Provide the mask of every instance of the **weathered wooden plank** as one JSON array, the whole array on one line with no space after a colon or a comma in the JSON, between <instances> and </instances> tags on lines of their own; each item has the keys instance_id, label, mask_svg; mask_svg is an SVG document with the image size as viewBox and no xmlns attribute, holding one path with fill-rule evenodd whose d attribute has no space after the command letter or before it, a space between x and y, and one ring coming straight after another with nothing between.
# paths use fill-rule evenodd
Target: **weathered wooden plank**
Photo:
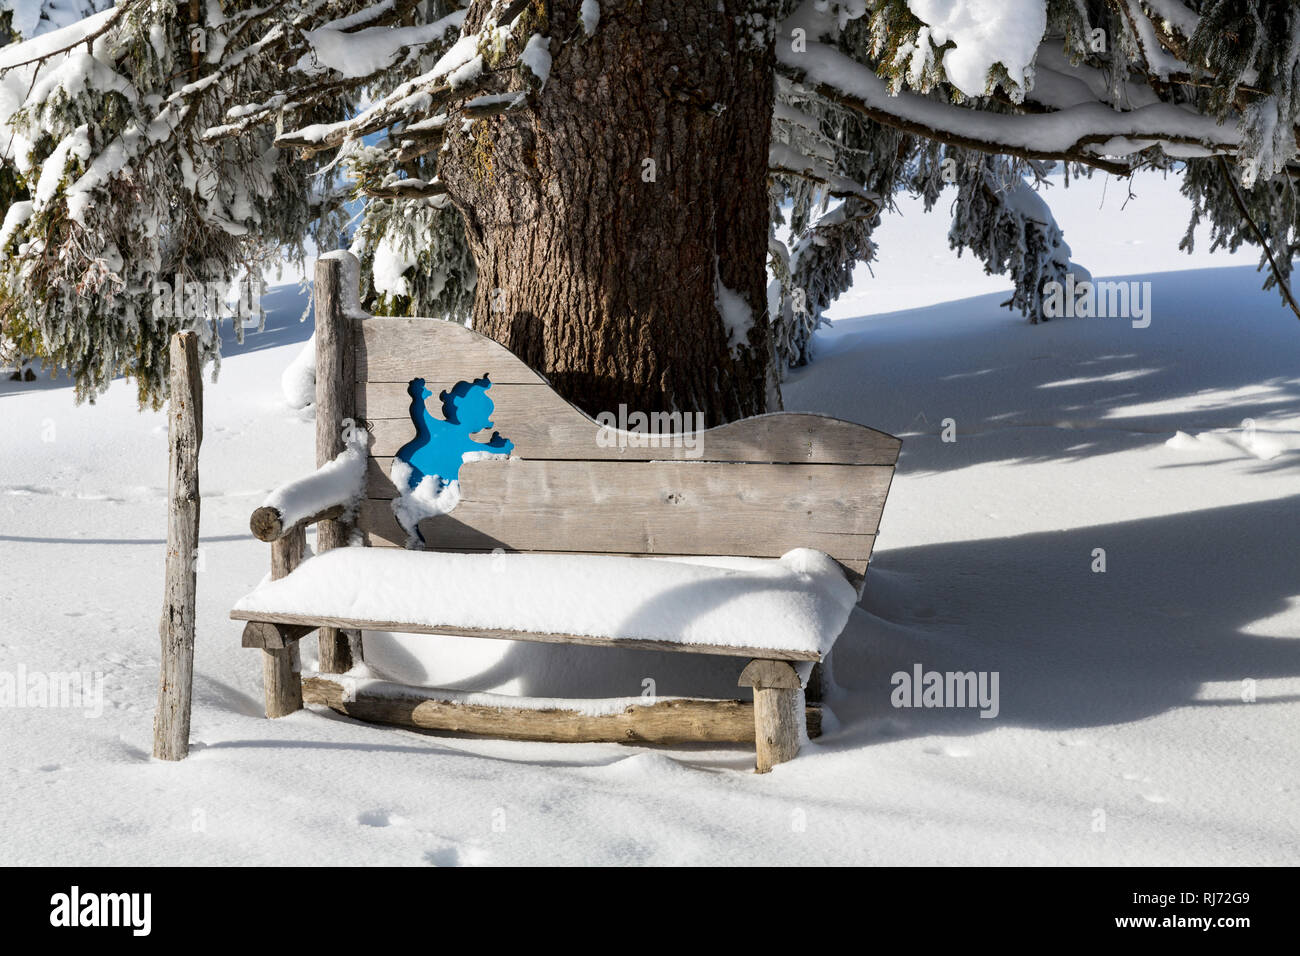
<instances>
[{"instance_id":1,"label":"weathered wooden plank","mask_svg":"<svg viewBox=\"0 0 1300 956\"><path fill-rule=\"evenodd\" d=\"M350 701L340 683L321 676L304 680L304 700L364 721L427 730L490 736L494 738L556 742L611 742L635 744L753 743L756 737L752 703L735 700L670 699L642 705L631 705L616 714L590 715L574 709L542 709L462 703L412 689L410 694L396 696L360 693ZM807 716L810 737L820 734L821 709L810 706Z\"/></svg>"},{"instance_id":2,"label":"weathered wooden plank","mask_svg":"<svg viewBox=\"0 0 1300 956\"><path fill-rule=\"evenodd\" d=\"M493 383L504 384L514 383L539 384L546 382L543 377L503 346L454 322L435 319L374 317L363 321L357 348L356 373L358 380L381 381L404 384L415 378L449 379L453 383L460 380L471 380L490 372Z\"/></svg>"},{"instance_id":3,"label":"weathered wooden plank","mask_svg":"<svg viewBox=\"0 0 1300 956\"><path fill-rule=\"evenodd\" d=\"M706 654L718 656L761 657L766 659L796 661L820 660L820 655L813 651L732 646L688 644L658 640L613 638L570 634L415 624L408 622L343 618L323 615L256 612L232 610L230 619L292 625L327 626L350 629L523 641L539 643L555 643Z\"/></svg>"},{"instance_id":4,"label":"weathered wooden plank","mask_svg":"<svg viewBox=\"0 0 1300 956\"><path fill-rule=\"evenodd\" d=\"M684 435L671 433L662 422L657 435L606 429L544 385L499 384L494 384L487 394L494 401L493 429L515 444L514 456L531 459L652 460L697 460L743 462L793 462L818 464L895 465L901 441L876 429L824 416L800 413L782 413L755 417ZM357 414L369 422L372 436L371 454L388 458L414 437L407 383L362 383L357 390ZM433 397L426 402L432 413L442 418L438 396L461 380L445 375L434 360L429 361L431 376L423 376Z\"/></svg>"},{"instance_id":5,"label":"weathered wooden plank","mask_svg":"<svg viewBox=\"0 0 1300 956\"><path fill-rule=\"evenodd\" d=\"M315 270L314 299L316 331L316 464L318 468L332 460L345 449L344 430L356 426L356 343L355 320L346 313L344 281L348 281L341 262L336 259L318 259ZM327 673L344 673L352 668L351 637L330 628L322 628L318 636L320 671ZM347 545L352 528L337 517L321 520L317 530L317 551L322 552Z\"/></svg>"},{"instance_id":6,"label":"weathered wooden plank","mask_svg":"<svg viewBox=\"0 0 1300 956\"><path fill-rule=\"evenodd\" d=\"M529 553L553 554L557 555L574 554L590 555L597 554L609 556L642 558L649 557L670 559L676 557L698 558L701 554L659 553L648 555L641 553L612 551L608 552L574 551L561 550L553 547L546 549L532 549ZM857 587L861 587L870 559L869 553L866 557L849 559L836 558L850 583ZM366 534L367 546L379 548L405 548L405 538L401 541L382 538L377 535ZM508 552L512 550L499 547L491 548L453 548L441 547L436 550L451 553L478 554ZM775 557L771 555L746 555L750 557Z\"/></svg>"},{"instance_id":7,"label":"weathered wooden plank","mask_svg":"<svg viewBox=\"0 0 1300 956\"><path fill-rule=\"evenodd\" d=\"M460 503L455 511L463 522L472 514L503 511L539 519L569 519L575 507L617 520L630 520L640 513L669 513L675 521L696 513L711 514L718 523L742 521L751 516L796 521L804 528L859 534L876 533L893 472L888 466L805 465L714 462L631 462L500 459L464 463L460 471ZM369 458L366 497L388 500L399 496L390 476L393 458Z\"/></svg>"},{"instance_id":8,"label":"weathered wooden plank","mask_svg":"<svg viewBox=\"0 0 1300 956\"><path fill-rule=\"evenodd\" d=\"M874 536L814 536L799 547L818 547L837 561L854 587L861 587L868 567L874 543ZM406 548L406 536L391 514L391 501L371 499L362 503L360 524L364 529L366 546L384 548ZM542 546L525 549L534 553L561 554L600 554L624 557L647 557L647 552L571 550L566 548L567 541L559 539ZM457 553L488 553L525 550L495 541L483 541L477 546L449 546L444 542L436 541L431 544L436 550ZM656 551L651 555L662 558L707 556L724 553L709 547L708 542L702 542L699 550L690 552L674 551ZM752 553L737 556L773 558L780 554Z\"/></svg>"},{"instance_id":9,"label":"weathered wooden plank","mask_svg":"<svg viewBox=\"0 0 1300 956\"><path fill-rule=\"evenodd\" d=\"M489 394L496 403L493 428L515 444L515 457L534 459L647 460L694 460L747 462L785 462L856 465L894 465L898 456L899 440L875 430L823 416L788 413L749 419L686 435L655 439L627 433L621 441L617 433L604 431L591 419L546 411L556 398L555 394L538 386L494 386ZM370 452L379 457L390 457L414 436L408 397L400 418L368 418L373 439ZM455 383L435 384L434 395ZM441 417L436 401L429 406Z\"/></svg>"},{"instance_id":10,"label":"weathered wooden plank","mask_svg":"<svg viewBox=\"0 0 1300 956\"><path fill-rule=\"evenodd\" d=\"M195 628L196 572L195 559L199 541L200 499L198 461L202 435L202 377L196 332L175 333L170 341L169 406L169 497L164 606L159 626L161 653L158 702L155 716L153 753L158 759L181 760L188 755L191 714Z\"/></svg>"},{"instance_id":11,"label":"weathered wooden plank","mask_svg":"<svg viewBox=\"0 0 1300 956\"><path fill-rule=\"evenodd\" d=\"M463 523L477 523L490 514L513 520L562 521L571 534L575 521L593 525L596 532L610 531L601 522L636 522L641 515L666 515L671 522L696 523L690 533L707 533L711 525L727 526L750 519L791 521L801 529L872 535L877 531L893 470L885 466L783 465L712 462L608 462L501 459L465 463L460 470L460 502L453 515ZM374 499L397 498L397 490L389 475L393 459L370 458L366 497ZM584 519L573 512L580 511L591 517Z\"/></svg>"},{"instance_id":12,"label":"weathered wooden plank","mask_svg":"<svg viewBox=\"0 0 1300 956\"><path fill-rule=\"evenodd\" d=\"M883 466L785 465L713 463L646 463L511 460L468 462L461 469L461 500L453 513L425 520L421 528L430 547L649 553L702 553L777 556L794 547L818 547L813 538L850 545L845 536L875 535L889 485L891 469ZM361 525L366 531L398 541L390 509L371 503L396 497L396 488L388 476L391 460L371 459L367 502L362 504ZM733 542L743 551L720 550L721 544ZM845 555L862 556L850 548ZM698 550L711 543L713 551Z\"/></svg>"},{"instance_id":13,"label":"weathered wooden plank","mask_svg":"<svg viewBox=\"0 0 1300 956\"><path fill-rule=\"evenodd\" d=\"M870 553L864 557L847 559L835 558L854 587L861 587L870 559ZM552 547L544 549L532 549L532 553L557 554L599 554L611 556L644 558L649 556L643 553L623 552L613 552L567 551ZM367 546L381 548L405 548L405 537L401 541L381 537L374 534L366 534ZM512 550L501 548L453 548L441 547L436 550L453 553L481 554ZM699 557L699 554L657 553L652 557L659 558L688 557ZM774 557L771 555L748 555L756 557Z\"/></svg>"},{"instance_id":14,"label":"weathered wooden plank","mask_svg":"<svg viewBox=\"0 0 1300 956\"><path fill-rule=\"evenodd\" d=\"M451 514L424 520L419 526L429 549L467 552L492 550L639 555L727 555L751 557L778 557L794 548L805 547L821 550L846 566L869 559L875 535L805 529L791 517L752 511L747 519L728 522L725 515L701 513L686 520L670 515L590 513L578 512L546 518L535 510L513 517L504 507L500 514L471 508L462 513L463 505ZM359 522L372 546L386 542L403 547L407 537L393 517L389 500L367 499L360 504Z\"/></svg>"}]
</instances>

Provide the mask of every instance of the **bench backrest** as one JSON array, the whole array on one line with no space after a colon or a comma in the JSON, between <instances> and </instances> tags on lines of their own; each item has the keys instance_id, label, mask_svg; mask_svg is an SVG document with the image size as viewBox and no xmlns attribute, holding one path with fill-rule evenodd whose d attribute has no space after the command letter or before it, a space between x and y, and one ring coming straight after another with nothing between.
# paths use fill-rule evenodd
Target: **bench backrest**
<instances>
[{"instance_id":1,"label":"bench backrest","mask_svg":"<svg viewBox=\"0 0 1300 956\"><path fill-rule=\"evenodd\" d=\"M415 434L408 388L413 379L425 379L430 414L441 419L440 392L486 376L492 383L487 393L495 405L492 430L514 443L509 459L466 461L460 472L461 501L452 513L424 520L419 527L428 547L439 550L605 553L639 555L726 555L776 557L798 546L820 549L840 562L857 583L865 573L901 443L897 438L867 427L819 415L786 412L759 416L687 435L661 436L657 441L604 426L556 394L544 378L499 343L455 323L442 320L377 317L345 320L341 345L351 341L355 383L354 415L371 433L368 485L357 523L371 546L403 546L407 537L391 511L397 491L389 475L393 457Z\"/></svg>"}]
</instances>

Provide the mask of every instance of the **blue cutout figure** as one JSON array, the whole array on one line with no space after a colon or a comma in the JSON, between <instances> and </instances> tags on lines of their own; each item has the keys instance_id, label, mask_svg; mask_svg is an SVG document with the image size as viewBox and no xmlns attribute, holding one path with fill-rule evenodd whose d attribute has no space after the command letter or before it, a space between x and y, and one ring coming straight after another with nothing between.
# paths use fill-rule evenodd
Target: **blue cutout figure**
<instances>
[{"instance_id":1,"label":"blue cutout figure","mask_svg":"<svg viewBox=\"0 0 1300 956\"><path fill-rule=\"evenodd\" d=\"M493 401L485 394L492 384L486 375L472 383L462 381L440 395L445 420L436 419L428 411L424 401L431 396L424 379L413 379L408 387L411 399L410 415L416 429L416 437L398 450L396 457L411 466L410 489L414 490L426 475L437 475L442 487L457 478L465 452L483 452L506 455L514 448L513 443L500 437L496 431L487 442L474 441L470 435L492 426Z\"/></svg>"}]
</instances>

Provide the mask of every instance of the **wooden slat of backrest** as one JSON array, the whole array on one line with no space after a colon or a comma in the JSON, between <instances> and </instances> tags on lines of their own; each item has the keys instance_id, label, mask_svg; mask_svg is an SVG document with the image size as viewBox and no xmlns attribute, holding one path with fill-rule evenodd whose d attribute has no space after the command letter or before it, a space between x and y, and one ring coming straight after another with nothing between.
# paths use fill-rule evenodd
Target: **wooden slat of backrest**
<instances>
[{"instance_id":1,"label":"wooden slat of backrest","mask_svg":"<svg viewBox=\"0 0 1300 956\"><path fill-rule=\"evenodd\" d=\"M532 522L526 517L488 521L464 517L457 508L452 514L422 521L420 527L430 549L459 552L515 551L660 557L724 555L746 557L776 557L799 546L821 550L851 569L865 567L874 544L874 535L798 529L784 542L774 545L771 535L755 537L741 524L707 526L695 538L675 533L681 526L679 519L656 520L652 515L638 515L615 535L604 534L604 528L594 533L592 519L570 516L568 522ZM366 528L369 545L403 547L407 538L392 514L390 500L368 499L362 503L360 521Z\"/></svg>"},{"instance_id":2,"label":"wooden slat of backrest","mask_svg":"<svg viewBox=\"0 0 1300 956\"><path fill-rule=\"evenodd\" d=\"M537 459L694 460L874 465L893 465L897 460L899 440L881 432L821 415L789 413L762 416L698 432L654 436L606 429L561 398L547 385L495 384L486 393L494 401L493 429L516 444L515 455ZM365 383L358 386L358 415L370 422L373 435L372 452L377 457L390 457L415 435L409 413L411 401L406 383ZM433 395L427 404L436 416L443 417L437 397L460 379L426 378L426 386Z\"/></svg>"},{"instance_id":3,"label":"wooden slat of backrest","mask_svg":"<svg viewBox=\"0 0 1300 956\"><path fill-rule=\"evenodd\" d=\"M366 535L367 546L385 548L405 548L406 537L391 515L390 502L369 499L363 502L362 511L368 513L369 529ZM846 542L826 540L829 546L839 546L840 555L836 559L845 569L853 583L859 584L866 572L875 536L857 536L867 540L847 542L851 548L842 547ZM594 552L589 550L567 551L558 546L564 543L555 538L548 546L528 549L529 553L560 554L598 554L621 557L661 558L665 559L713 557L715 553L701 554L680 554L659 552L649 555L643 551L618 551ZM443 544L434 549L445 552L475 554L498 553L511 550L500 546L454 547ZM773 555L728 555L728 557L758 557L769 558ZM829 553L832 547L818 548ZM849 550L861 556L850 557ZM803 547L818 547L806 542Z\"/></svg>"},{"instance_id":4,"label":"wooden slat of backrest","mask_svg":"<svg viewBox=\"0 0 1300 956\"><path fill-rule=\"evenodd\" d=\"M405 537L391 517L391 511L383 506L389 503L376 500L366 500L362 510L370 513L372 525L388 525L383 529L370 528L365 537L368 546L384 548L405 548ZM862 557L849 557L842 548L836 560L844 568L847 578L856 586L861 586L870 561L870 554L875 541L873 535L864 550L855 546L853 551L866 550ZM648 555L643 552L618 552L564 551L551 547L530 549L531 553L558 554L579 554L588 555L596 553L619 557L658 558L695 558L712 556L695 554L683 555L663 553ZM454 548L443 545L437 551L473 554L497 553L510 549L478 547L466 547ZM817 546L805 543L806 548ZM772 557L769 555L758 555L755 557Z\"/></svg>"},{"instance_id":5,"label":"wooden slat of backrest","mask_svg":"<svg viewBox=\"0 0 1300 956\"><path fill-rule=\"evenodd\" d=\"M859 576L866 568L900 444L896 438L870 428L818 415L786 413L758 417L656 442L606 429L554 393L541 377L500 345L452 323L423 319L367 319L357 334L358 413L372 431L370 474L359 523L373 545L402 545L407 538L390 511L395 491L387 475L394 452L414 436L407 384L420 377L434 396L427 404L441 418L436 396L456 383L488 375L492 382L493 428L516 445L509 461L467 462L461 469L461 503L451 515L426 520L420 527L430 548L463 551L504 550L625 554L778 556L797 546L822 549Z\"/></svg>"},{"instance_id":6,"label":"wooden slat of backrest","mask_svg":"<svg viewBox=\"0 0 1300 956\"><path fill-rule=\"evenodd\" d=\"M490 370L494 382L502 384L545 384L545 379L503 346L454 322L433 319L372 317L363 320L358 335L356 371L357 382L387 382L404 385L414 378L448 379L453 382L473 379Z\"/></svg>"},{"instance_id":7,"label":"wooden slat of backrest","mask_svg":"<svg viewBox=\"0 0 1300 956\"><path fill-rule=\"evenodd\" d=\"M524 460L466 462L461 469L459 516L463 518L502 511L510 518L524 514L547 520L565 518L575 506L608 520L641 510L686 522L702 515L714 522L793 521L803 528L854 534L875 534L893 469L883 466L858 466L770 464ZM391 501L398 493L389 475L393 459L369 459L366 498ZM769 532L753 527L748 532L757 538ZM780 528L770 532L782 537Z\"/></svg>"},{"instance_id":8,"label":"wooden slat of backrest","mask_svg":"<svg viewBox=\"0 0 1300 956\"><path fill-rule=\"evenodd\" d=\"M797 546L817 547L835 556L858 557L869 555L867 537L875 536L892 469L882 466L789 465L720 463L545 461L514 460L470 462L461 468L461 501L452 514L427 520L420 527L430 547L579 551L656 554L725 554L776 556ZM386 475L373 473L368 498L385 505L396 492Z\"/></svg>"},{"instance_id":9,"label":"wooden slat of backrest","mask_svg":"<svg viewBox=\"0 0 1300 956\"><path fill-rule=\"evenodd\" d=\"M358 415L370 423L374 438L371 452L378 457L391 456L413 436L407 387L413 378L423 378L434 397L428 403L435 414L441 415L436 396L460 381L469 381L487 374L494 385L487 393L494 403L493 428L515 443L515 456L530 458L648 460L781 461L833 464L892 465L897 462L900 440L883 432L825 416L797 413L778 413L727 424L657 444L636 444L647 437L623 432L626 442L556 394L544 379L501 345L454 323L437 320L375 318L361 323L357 355Z\"/></svg>"}]
</instances>

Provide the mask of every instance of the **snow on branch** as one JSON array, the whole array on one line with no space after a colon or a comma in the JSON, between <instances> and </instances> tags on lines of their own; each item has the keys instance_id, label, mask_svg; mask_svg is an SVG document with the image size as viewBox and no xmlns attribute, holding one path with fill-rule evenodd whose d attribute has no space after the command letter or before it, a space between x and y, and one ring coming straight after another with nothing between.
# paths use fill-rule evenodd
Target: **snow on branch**
<instances>
[{"instance_id":1,"label":"snow on branch","mask_svg":"<svg viewBox=\"0 0 1300 956\"><path fill-rule=\"evenodd\" d=\"M1200 16L1180 0L1142 0L1143 5L1151 10L1154 15L1153 19L1159 22L1167 24L1179 32L1185 37L1192 37L1199 27Z\"/></svg>"},{"instance_id":2,"label":"snow on branch","mask_svg":"<svg viewBox=\"0 0 1300 956\"><path fill-rule=\"evenodd\" d=\"M1046 202L1023 178L1013 161L1001 156L974 156L975 161L958 167L957 181L958 189L949 236L949 246L959 251L967 248L982 260L988 273L1009 275L1015 285L1011 298L1003 304L1019 311L1035 323L1044 318L1043 289L1048 282L1064 283L1068 272L1079 278L1089 278L1088 271L1070 261L1070 249Z\"/></svg>"},{"instance_id":3,"label":"snow on branch","mask_svg":"<svg viewBox=\"0 0 1300 956\"><path fill-rule=\"evenodd\" d=\"M442 40L451 29L460 29L468 10L458 10L432 23L398 27L384 24L361 27L358 17L364 14L372 16L393 5L388 2L303 33L308 48L294 68L307 76L332 72L348 79L365 79L393 67L407 51Z\"/></svg>"},{"instance_id":4,"label":"snow on branch","mask_svg":"<svg viewBox=\"0 0 1300 956\"><path fill-rule=\"evenodd\" d=\"M1216 152L1234 152L1241 138L1235 129L1226 128L1216 120L1169 103L1155 102L1122 113L1096 100L1048 113L1012 114L959 107L912 93L890 94L887 83L870 68L824 43L808 42L806 52L794 52L788 44L777 44L778 68L790 79L802 84L835 103L879 122L943 143L983 152L1009 154L1028 159L1060 159L1078 162L1113 172L1128 172L1129 165L1112 161L1157 144L1188 144Z\"/></svg>"},{"instance_id":5,"label":"snow on branch","mask_svg":"<svg viewBox=\"0 0 1300 956\"><path fill-rule=\"evenodd\" d=\"M304 155L335 148L366 135L405 122L409 123L458 100L470 98L451 111L473 120L495 115L520 105L528 91L486 92L495 79L521 67L532 87L544 86L550 66L549 39L535 35L529 38L520 56L506 63L491 62L491 49L500 48L529 3L515 0L495 18L489 18L478 31L460 36L428 71L400 85L353 118L330 124L316 124L285 132L276 138L277 147L298 150ZM460 10L426 27L380 33L363 45L359 58L353 51L356 34L349 34L345 42L335 50L335 36L326 34L325 60L353 80L346 71L358 72L397 56L401 46L418 47L444 38L453 28L462 29L467 10ZM366 74L366 78L385 69L381 67Z\"/></svg>"},{"instance_id":6,"label":"snow on branch","mask_svg":"<svg viewBox=\"0 0 1300 956\"><path fill-rule=\"evenodd\" d=\"M1032 82L1034 56L1046 29L1046 3L1042 0L971 0L955 3L950 0L909 0L908 8L925 26L920 30L919 46L924 49L932 41L944 50L941 56L943 71L949 83L967 97L976 98L988 93L990 73L996 64L1005 73L1009 94L1018 101Z\"/></svg>"},{"instance_id":7,"label":"snow on branch","mask_svg":"<svg viewBox=\"0 0 1300 956\"><path fill-rule=\"evenodd\" d=\"M803 178L825 186L829 195L835 198L856 197L877 208L882 205L880 197L865 190L860 184L849 178L838 174L825 164L809 157L788 144L773 141L769 150L769 173Z\"/></svg>"},{"instance_id":8,"label":"snow on branch","mask_svg":"<svg viewBox=\"0 0 1300 956\"><path fill-rule=\"evenodd\" d=\"M817 328L830 322L822 316L836 298L852 286L855 265L874 260L876 248L870 234L880 221L881 205L850 198L810 224L798 237L789 251L774 236L770 240L769 249L772 271L775 277L768 290L768 304L775 350L782 374L808 363L812 357L812 337Z\"/></svg>"},{"instance_id":9,"label":"snow on branch","mask_svg":"<svg viewBox=\"0 0 1300 956\"><path fill-rule=\"evenodd\" d=\"M264 55L273 45L283 46L288 56L298 55L295 64L287 73L292 85L274 92L258 102L242 104L227 110L224 124L209 127L202 136L207 142L238 135L257 125L305 109L368 84L399 65L404 57L411 58L424 48L442 40L463 22L466 10L459 10L430 24L407 27L392 27L392 19L405 15L416 0L385 0L368 8L308 30L311 21L307 15L296 18L290 31L278 25L243 51L225 58L223 69L229 72Z\"/></svg>"},{"instance_id":10,"label":"snow on branch","mask_svg":"<svg viewBox=\"0 0 1300 956\"><path fill-rule=\"evenodd\" d=\"M1172 77L1190 77L1194 71L1182 58L1169 52L1168 49L1185 48L1183 44L1176 42L1174 30L1162 29L1163 24L1155 21L1161 19L1149 17L1141 8L1141 0L1123 0L1123 11L1130 26L1136 34L1150 74L1162 80L1168 80Z\"/></svg>"},{"instance_id":11,"label":"snow on branch","mask_svg":"<svg viewBox=\"0 0 1300 956\"><path fill-rule=\"evenodd\" d=\"M330 124L317 124L284 133L276 138L276 145L281 148L297 148L304 154L338 147L349 141L434 110L458 96L469 95L481 90L484 77L481 57L476 54L464 59L465 51L474 49L474 43L465 44L465 40L477 40L473 36L461 38L434 68L421 76L402 84L386 96L353 118Z\"/></svg>"},{"instance_id":12,"label":"snow on branch","mask_svg":"<svg viewBox=\"0 0 1300 956\"><path fill-rule=\"evenodd\" d=\"M86 45L89 51L98 39L112 30L131 9L142 5L148 0L124 0L120 4L58 30L7 48L0 52L0 76L9 71L29 66L40 66L50 59L70 52L80 46Z\"/></svg>"}]
</instances>

